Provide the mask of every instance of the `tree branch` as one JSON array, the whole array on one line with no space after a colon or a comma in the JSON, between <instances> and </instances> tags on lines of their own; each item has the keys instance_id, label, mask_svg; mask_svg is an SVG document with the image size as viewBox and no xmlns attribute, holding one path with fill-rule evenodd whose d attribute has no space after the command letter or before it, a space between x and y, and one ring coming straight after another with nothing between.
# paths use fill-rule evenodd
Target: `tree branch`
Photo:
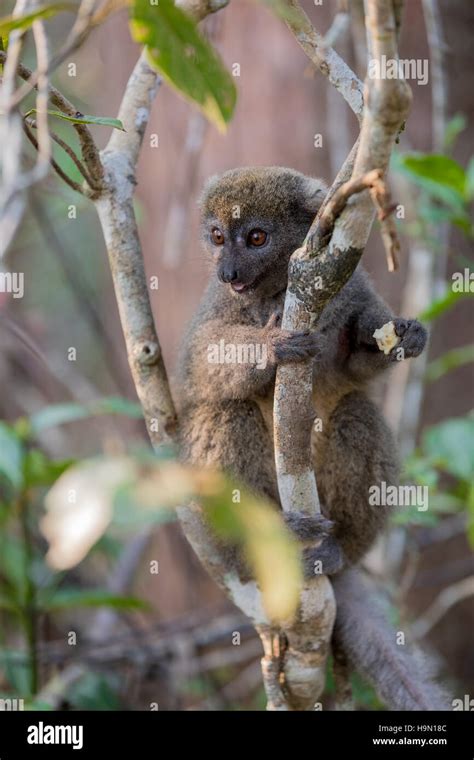
<instances>
[{"instance_id":1,"label":"tree branch","mask_svg":"<svg viewBox=\"0 0 474 760\"><path fill-rule=\"evenodd\" d=\"M176 429L177 419L158 338L156 334L133 205L136 163L148 120L151 104L160 81L159 76L149 67L144 52L137 63L128 83L118 117L123 120L126 132L115 131L101 156L105 172L104 181L105 189L95 201L105 238L118 306L126 343L128 358L138 397L142 405L151 441L155 445L172 440Z\"/></svg>"},{"instance_id":2,"label":"tree branch","mask_svg":"<svg viewBox=\"0 0 474 760\"><path fill-rule=\"evenodd\" d=\"M63 181L74 190L80 194L84 194L83 190L80 184L71 179L63 170L55 160L53 157L50 160L51 165L54 170ZM39 150L39 143L29 127L32 126L31 122L23 121L23 130L27 138L36 150Z\"/></svg>"},{"instance_id":3,"label":"tree branch","mask_svg":"<svg viewBox=\"0 0 474 760\"><path fill-rule=\"evenodd\" d=\"M15 30L11 33L8 54L2 53L0 60L4 65L2 85L0 89L0 112L2 116L0 127L0 164L2 168L2 179L0 189L0 256L6 251L21 221L25 206L24 192L30 186L42 180L48 173L51 154L51 143L48 128L48 119L46 111L47 93L49 84L47 72L49 59L47 39L44 30L44 23L38 19L32 25L38 65L38 80L36 106L40 112L38 120L38 153L34 167L23 174L21 165L22 149L22 117L12 102L19 60L23 48L25 35L24 30ZM37 0L17 0L13 14L18 16L35 10L38 5Z\"/></svg>"},{"instance_id":4,"label":"tree branch","mask_svg":"<svg viewBox=\"0 0 474 760\"><path fill-rule=\"evenodd\" d=\"M346 63L326 41L324 37L316 31L305 12L301 8L297 0L288 0L292 11L286 20L287 25L306 54L319 70L340 93L360 121L363 113L363 99L362 84L356 75Z\"/></svg>"},{"instance_id":5,"label":"tree branch","mask_svg":"<svg viewBox=\"0 0 474 760\"><path fill-rule=\"evenodd\" d=\"M315 326L325 306L339 291L351 276L360 260L373 222L374 212L370 196L366 190L347 198L347 184L344 190L338 177L309 232L303 247L294 253L290 261L288 287L282 325L286 330L303 330ZM288 512L295 510L311 514L321 510L311 456L311 432L315 413L312 400L313 374L311 361L302 364L280 365L277 370L274 404L274 427L275 457L280 498L283 509ZM410 100L409 90L402 80L367 79L365 85L365 105L360 138L352 174L356 187L369 172L376 171L372 178L379 178L385 173L395 139L407 113ZM311 635L307 628L301 638L317 635L313 644L325 653L331 636L334 602L331 587L326 577L318 577L304 587L302 594L302 609L309 609L312 603L322 611L318 626L311 617ZM367 30L374 56L380 61L382 55L397 59L396 35L391 0L367 0ZM335 220L329 242L327 220L334 216L334 208L343 203L344 207ZM316 277L322 277L323 289L314 289ZM353 162L351 155L342 170L344 175Z\"/></svg>"},{"instance_id":6,"label":"tree branch","mask_svg":"<svg viewBox=\"0 0 474 760\"><path fill-rule=\"evenodd\" d=\"M85 124L72 124L78 135L81 147L82 156L95 185L100 186L103 170L100 160L99 153L89 129ZM49 83L48 86L48 98L52 105L66 115L75 117L78 112L76 107L55 87ZM17 74L24 80L27 81L32 77L32 72L29 68L22 64L18 63L16 69ZM4 51L0 51L0 63L5 64L10 55L10 47L7 55ZM35 90L39 86L36 83Z\"/></svg>"}]
</instances>

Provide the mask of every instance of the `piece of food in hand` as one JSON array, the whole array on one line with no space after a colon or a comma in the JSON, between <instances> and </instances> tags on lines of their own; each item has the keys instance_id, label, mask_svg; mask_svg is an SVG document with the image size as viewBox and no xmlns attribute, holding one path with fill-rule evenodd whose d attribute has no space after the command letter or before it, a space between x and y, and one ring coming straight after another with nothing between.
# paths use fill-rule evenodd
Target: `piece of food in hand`
<instances>
[{"instance_id":1,"label":"piece of food in hand","mask_svg":"<svg viewBox=\"0 0 474 760\"><path fill-rule=\"evenodd\" d=\"M393 348L398 344L400 340L395 331L395 327L393 321L390 321L382 326L382 327L374 331L373 336L377 343L379 349L384 352L387 356Z\"/></svg>"}]
</instances>

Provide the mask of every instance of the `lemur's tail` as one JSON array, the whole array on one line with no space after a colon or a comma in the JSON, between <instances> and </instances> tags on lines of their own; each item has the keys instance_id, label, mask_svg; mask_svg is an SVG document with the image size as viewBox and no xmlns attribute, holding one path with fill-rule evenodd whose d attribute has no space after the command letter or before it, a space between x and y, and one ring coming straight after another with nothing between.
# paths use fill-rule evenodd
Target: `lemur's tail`
<instances>
[{"instance_id":1,"label":"lemur's tail","mask_svg":"<svg viewBox=\"0 0 474 760\"><path fill-rule=\"evenodd\" d=\"M351 569L332 577L337 605L337 613L334 634L346 655L351 666L370 682L375 689L379 697L390 709L415 711L420 710L451 710L449 698L431 678L428 665L415 654L408 652L405 645L397 645L395 630L391 628L374 596L374 590L364 578L362 571Z\"/></svg>"}]
</instances>

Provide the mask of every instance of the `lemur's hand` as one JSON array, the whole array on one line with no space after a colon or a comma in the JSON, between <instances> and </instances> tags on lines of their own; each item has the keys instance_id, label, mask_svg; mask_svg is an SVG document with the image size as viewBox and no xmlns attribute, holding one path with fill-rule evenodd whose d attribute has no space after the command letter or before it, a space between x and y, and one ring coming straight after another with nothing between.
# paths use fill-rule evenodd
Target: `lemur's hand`
<instances>
[{"instance_id":1,"label":"lemur's hand","mask_svg":"<svg viewBox=\"0 0 474 760\"><path fill-rule=\"evenodd\" d=\"M390 357L396 360L400 358L399 350L403 348L404 358L410 358L419 356L426 345L428 334L423 325L415 319L407 320L403 318L394 318L393 322L396 335L401 339L398 345L391 350Z\"/></svg>"},{"instance_id":2,"label":"lemur's hand","mask_svg":"<svg viewBox=\"0 0 474 760\"><path fill-rule=\"evenodd\" d=\"M271 361L276 364L291 362L299 362L304 361L309 358L315 357L320 349L319 341L316 333L308 331L292 331L284 330L278 326L280 321L280 315L276 312L270 318L264 329L267 343L269 356Z\"/></svg>"}]
</instances>

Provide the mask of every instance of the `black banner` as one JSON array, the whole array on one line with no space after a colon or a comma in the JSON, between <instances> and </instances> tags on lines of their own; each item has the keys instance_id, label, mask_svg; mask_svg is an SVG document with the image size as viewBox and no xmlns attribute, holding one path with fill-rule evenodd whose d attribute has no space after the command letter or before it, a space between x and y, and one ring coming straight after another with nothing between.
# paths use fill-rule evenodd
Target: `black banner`
<instances>
[{"instance_id":1,"label":"black banner","mask_svg":"<svg viewBox=\"0 0 474 760\"><path fill-rule=\"evenodd\" d=\"M268 750L276 749L280 757L285 743L290 742L293 757L300 747L302 753L318 754L322 751L361 753L361 757L385 758L452 758L456 760L472 760L474 756L474 714L470 712L408 713L384 712L324 712L298 713L231 712L0 712L0 760L18 760L26 756L42 758L95 757L98 751L105 750L121 758L129 756L138 759L151 752L153 757L166 753L190 749L193 753L228 754L236 751L247 752L263 745Z\"/></svg>"}]
</instances>

